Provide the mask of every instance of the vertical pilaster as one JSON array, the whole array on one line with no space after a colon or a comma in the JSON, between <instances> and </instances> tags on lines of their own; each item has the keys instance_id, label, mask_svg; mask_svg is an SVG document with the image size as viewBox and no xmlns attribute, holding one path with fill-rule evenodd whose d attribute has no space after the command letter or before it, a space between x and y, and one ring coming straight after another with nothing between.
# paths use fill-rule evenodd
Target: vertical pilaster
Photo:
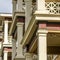
<instances>
[{"instance_id":1,"label":"vertical pilaster","mask_svg":"<svg viewBox=\"0 0 60 60\"><path fill-rule=\"evenodd\" d=\"M4 21L4 42L5 44L8 43L8 21Z\"/></svg>"},{"instance_id":2,"label":"vertical pilaster","mask_svg":"<svg viewBox=\"0 0 60 60\"><path fill-rule=\"evenodd\" d=\"M14 39L12 39L12 60L14 60L14 59L16 55L16 40Z\"/></svg>"},{"instance_id":3,"label":"vertical pilaster","mask_svg":"<svg viewBox=\"0 0 60 60\"><path fill-rule=\"evenodd\" d=\"M33 55L30 53L25 53L25 59L28 60L33 60Z\"/></svg>"},{"instance_id":4,"label":"vertical pilaster","mask_svg":"<svg viewBox=\"0 0 60 60\"><path fill-rule=\"evenodd\" d=\"M17 11L22 12L23 2L23 0L17 0Z\"/></svg>"},{"instance_id":5,"label":"vertical pilaster","mask_svg":"<svg viewBox=\"0 0 60 60\"><path fill-rule=\"evenodd\" d=\"M4 51L4 60L8 60L8 51Z\"/></svg>"},{"instance_id":6,"label":"vertical pilaster","mask_svg":"<svg viewBox=\"0 0 60 60\"><path fill-rule=\"evenodd\" d=\"M25 32L27 28L31 19L32 13L32 0L25 0L25 8L26 6L25 11Z\"/></svg>"},{"instance_id":7,"label":"vertical pilaster","mask_svg":"<svg viewBox=\"0 0 60 60\"><path fill-rule=\"evenodd\" d=\"M39 29L38 32L38 60L47 60L47 35L48 31L44 29Z\"/></svg>"}]
</instances>

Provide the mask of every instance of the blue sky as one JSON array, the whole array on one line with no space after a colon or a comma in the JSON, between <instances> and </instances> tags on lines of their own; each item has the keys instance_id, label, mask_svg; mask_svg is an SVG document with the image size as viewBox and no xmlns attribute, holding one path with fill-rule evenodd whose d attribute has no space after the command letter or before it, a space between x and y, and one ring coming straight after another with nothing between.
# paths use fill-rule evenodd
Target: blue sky
<instances>
[{"instance_id":1,"label":"blue sky","mask_svg":"<svg viewBox=\"0 0 60 60\"><path fill-rule=\"evenodd\" d=\"M1 12L6 13L12 13L12 0L0 0L0 13L3 13Z\"/></svg>"}]
</instances>

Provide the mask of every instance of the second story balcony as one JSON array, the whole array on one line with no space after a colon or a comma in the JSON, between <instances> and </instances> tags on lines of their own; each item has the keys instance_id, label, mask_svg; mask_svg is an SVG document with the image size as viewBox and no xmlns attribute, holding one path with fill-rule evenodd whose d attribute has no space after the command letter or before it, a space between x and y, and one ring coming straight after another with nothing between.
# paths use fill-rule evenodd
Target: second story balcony
<instances>
[{"instance_id":1,"label":"second story balcony","mask_svg":"<svg viewBox=\"0 0 60 60\"><path fill-rule=\"evenodd\" d=\"M48 9L49 13L50 14L60 14L60 2L58 1L45 1L45 6L47 11ZM21 4L20 6L20 2L17 1L19 0L15 1L14 0L13 7L13 14L16 12L25 12L26 5L25 4L26 2L25 1L21 3ZM32 7L31 6L32 13L33 15L33 12L37 10L37 2L36 1L31 3L33 4L31 5ZM14 6L14 4L15 4L15 5Z\"/></svg>"},{"instance_id":2,"label":"second story balcony","mask_svg":"<svg viewBox=\"0 0 60 60\"><path fill-rule=\"evenodd\" d=\"M60 2L45 2L45 7L47 11L48 9L49 14L60 14ZM32 10L34 13L37 9L37 5L35 4L37 3L33 4Z\"/></svg>"}]
</instances>

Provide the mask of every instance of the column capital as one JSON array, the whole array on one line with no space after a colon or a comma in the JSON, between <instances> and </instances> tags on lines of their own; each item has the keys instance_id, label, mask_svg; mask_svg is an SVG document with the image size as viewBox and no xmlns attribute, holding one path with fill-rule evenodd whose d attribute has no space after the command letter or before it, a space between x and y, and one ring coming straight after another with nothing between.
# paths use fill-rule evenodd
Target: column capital
<instances>
[{"instance_id":1,"label":"column capital","mask_svg":"<svg viewBox=\"0 0 60 60\"><path fill-rule=\"evenodd\" d=\"M4 53L8 53L8 51L4 51Z\"/></svg>"},{"instance_id":2,"label":"column capital","mask_svg":"<svg viewBox=\"0 0 60 60\"><path fill-rule=\"evenodd\" d=\"M8 20L6 20L3 22L8 23Z\"/></svg>"},{"instance_id":3,"label":"column capital","mask_svg":"<svg viewBox=\"0 0 60 60\"><path fill-rule=\"evenodd\" d=\"M37 34L47 34L48 32L48 30L44 29L38 29Z\"/></svg>"},{"instance_id":4,"label":"column capital","mask_svg":"<svg viewBox=\"0 0 60 60\"><path fill-rule=\"evenodd\" d=\"M21 26L25 24L22 22L17 22L17 26Z\"/></svg>"}]
</instances>

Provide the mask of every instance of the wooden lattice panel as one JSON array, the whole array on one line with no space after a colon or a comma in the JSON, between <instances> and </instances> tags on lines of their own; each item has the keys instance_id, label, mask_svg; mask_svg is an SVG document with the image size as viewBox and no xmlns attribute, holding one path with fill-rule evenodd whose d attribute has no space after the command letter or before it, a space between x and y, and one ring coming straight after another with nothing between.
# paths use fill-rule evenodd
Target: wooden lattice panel
<instances>
[{"instance_id":1,"label":"wooden lattice panel","mask_svg":"<svg viewBox=\"0 0 60 60\"><path fill-rule=\"evenodd\" d=\"M60 14L60 2L46 2L46 8L50 13L55 14Z\"/></svg>"}]
</instances>

